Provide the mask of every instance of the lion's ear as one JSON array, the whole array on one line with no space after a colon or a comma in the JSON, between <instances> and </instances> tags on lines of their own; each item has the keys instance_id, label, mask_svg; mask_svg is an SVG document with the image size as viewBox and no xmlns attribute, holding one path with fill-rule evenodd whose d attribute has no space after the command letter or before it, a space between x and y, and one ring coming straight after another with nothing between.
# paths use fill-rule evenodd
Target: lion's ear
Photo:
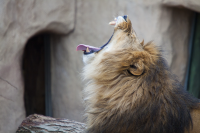
<instances>
[{"instance_id":1,"label":"lion's ear","mask_svg":"<svg viewBox=\"0 0 200 133\"><path fill-rule=\"evenodd\" d=\"M139 60L138 62L131 65L130 66L129 71L131 74L139 76L139 75L143 74L144 70L144 65L142 60Z\"/></svg>"}]
</instances>

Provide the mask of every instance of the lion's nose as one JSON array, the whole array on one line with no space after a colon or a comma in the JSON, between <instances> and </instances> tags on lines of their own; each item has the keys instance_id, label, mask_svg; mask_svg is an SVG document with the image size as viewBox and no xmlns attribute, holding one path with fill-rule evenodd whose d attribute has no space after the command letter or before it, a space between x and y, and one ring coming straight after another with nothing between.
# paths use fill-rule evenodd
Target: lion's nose
<instances>
[{"instance_id":1,"label":"lion's nose","mask_svg":"<svg viewBox=\"0 0 200 133\"><path fill-rule=\"evenodd\" d=\"M127 20L127 15L124 15L123 17L126 22Z\"/></svg>"}]
</instances>

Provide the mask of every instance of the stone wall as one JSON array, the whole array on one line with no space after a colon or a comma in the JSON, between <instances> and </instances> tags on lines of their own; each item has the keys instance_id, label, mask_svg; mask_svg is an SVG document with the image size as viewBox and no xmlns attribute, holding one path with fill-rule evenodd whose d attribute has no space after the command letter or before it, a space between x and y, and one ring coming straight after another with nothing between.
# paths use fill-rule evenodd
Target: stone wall
<instances>
[{"instance_id":1,"label":"stone wall","mask_svg":"<svg viewBox=\"0 0 200 133\"><path fill-rule=\"evenodd\" d=\"M82 66L82 53L75 51L77 45L81 43L96 46L100 46L107 42L113 31L113 27L108 25L109 21L113 20L115 16L128 14L132 22L134 28L140 39L146 42L153 40L156 44L164 49L164 54L172 70L178 77L182 81L184 81L188 57L188 43L193 12L184 8L171 7L168 5L182 5L183 3L178 1L174 4L169 0L162 1L160 0L108 0L52 0L0 0L0 87L0 133L13 133L17 128L25 117L25 113L23 97L24 86L21 68L21 62L24 48L28 39L38 33L45 31L47 32L60 33L51 37L52 51L52 87L53 113L54 117L58 117L72 119L79 121L83 121L83 113L84 107L83 105L81 91L84 85L81 81L80 75ZM198 11L200 4L195 0L189 0L182 6Z\"/></svg>"},{"instance_id":2,"label":"stone wall","mask_svg":"<svg viewBox=\"0 0 200 133\"><path fill-rule=\"evenodd\" d=\"M73 0L24 0L0 0L0 133L14 133L17 128L25 117L24 101L23 97L24 87L22 74L21 67L21 62L24 48L26 43L29 38L38 33L44 31L53 31L53 32L66 34L74 29L75 18L75 1Z\"/></svg>"}]
</instances>

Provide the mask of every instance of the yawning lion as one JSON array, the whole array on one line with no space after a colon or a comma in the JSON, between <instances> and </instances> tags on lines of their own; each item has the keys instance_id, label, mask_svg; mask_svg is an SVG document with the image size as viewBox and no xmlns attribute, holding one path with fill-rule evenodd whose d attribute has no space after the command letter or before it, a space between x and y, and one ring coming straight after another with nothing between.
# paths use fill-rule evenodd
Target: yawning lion
<instances>
[{"instance_id":1,"label":"yawning lion","mask_svg":"<svg viewBox=\"0 0 200 133\"><path fill-rule=\"evenodd\" d=\"M86 103L87 133L189 133L200 133L200 121L199 100L191 96L184 90L180 83L170 71L165 59L162 56L162 54L158 47L152 42L145 44L138 39L133 29L129 18L127 15L118 17L109 24L114 25L114 32L110 39L106 44L99 48L81 44L77 48L77 50L84 50L83 59L85 65L83 72L84 79L88 81L88 83L84 90L85 101Z\"/></svg>"}]
</instances>

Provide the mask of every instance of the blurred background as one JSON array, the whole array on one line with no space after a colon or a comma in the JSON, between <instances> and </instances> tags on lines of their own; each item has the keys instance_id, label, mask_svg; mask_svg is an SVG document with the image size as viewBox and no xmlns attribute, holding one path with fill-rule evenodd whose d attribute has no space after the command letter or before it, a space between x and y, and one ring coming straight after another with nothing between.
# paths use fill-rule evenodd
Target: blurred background
<instances>
[{"instance_id":1,"label":"blurred background","mask_svg":"<svg viewBox=\"0 0 200 133\"><path fill-rule=\"evenodd\" d=\"M200 12L200 0L110 0L14 0L0 0L0 133L14 133L26 116L34 113L41 114L58 118L65 118L78 121L83 122L84 105L81 92L84 86L80 74L83 66L82 59L82 52L76 52L76 48L78 44L85 44L99 47L107 42L113 32L113 27L107 24L117 16L122 15L128 15L132 22L133 27L142 42L143 38L145 43L153 40L157 45L162 47L164 56L168 62L171 71L175 74L182 83L185 89L197 97L200 97L200 16L198 12Z\"/></svg>"}]
</instances>

